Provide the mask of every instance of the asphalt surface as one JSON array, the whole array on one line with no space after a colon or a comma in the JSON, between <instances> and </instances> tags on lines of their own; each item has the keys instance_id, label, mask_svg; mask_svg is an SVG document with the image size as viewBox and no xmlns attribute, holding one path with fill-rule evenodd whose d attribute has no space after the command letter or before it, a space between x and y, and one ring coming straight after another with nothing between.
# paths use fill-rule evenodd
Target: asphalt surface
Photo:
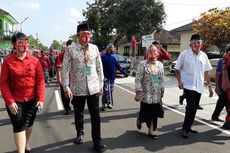
<instances>
[{"instance_id":1,"label":"asphalt surface","mask_svg":"<svg viewBox=\"0 0 230 153\"><path fill-rule=\"evenodd\" d=\"M199 131L199 134L191 134L188 139L183 139L181 136L181 127L183 122L184 116L185 105L179 105L178 98L182 91L178 89L174 76L166 76L165 82L166 90L163 100L165 108L165 117L158 120L158 128L159 140L153 140L147 136L147 128L144 123L141 130L137 130L135 123L137 114L139 110L139 103L134 101L134 78L118 78L116 81L116 85L114 93L114 108L101 113L101 130L103 141L107 146L108 150L105 152L112 153L148 153L152 152L167 153L229 153L230 139L230 131L226 131L221 128L223 123L210 121L210 115L214 109L217 97L211 98L208 97L206 91L202 97L201 101L201 105L205 109L197 111L197 119L194 123L193 128ZM86 105L85 114L85 122L84 126L85 132L84 143L81 145L76 145L73 143L76 133L74 125L74 115L72 110L70 115L63 115L63 110L58 110L57 103L57 98L54 93L55 90L59 90L59 86L52 82L51 86L47 87L45 108L38 114L35 121L34 130L31 139L31 145L34 153L89 153L93 152L92 145L90 117ZM12 127L4 106L3 98L0 98L0 153L15 153L15 147L12 135ZM221 116L223 120L226 113L224 110Z\"/></svg>"}]
</instances>

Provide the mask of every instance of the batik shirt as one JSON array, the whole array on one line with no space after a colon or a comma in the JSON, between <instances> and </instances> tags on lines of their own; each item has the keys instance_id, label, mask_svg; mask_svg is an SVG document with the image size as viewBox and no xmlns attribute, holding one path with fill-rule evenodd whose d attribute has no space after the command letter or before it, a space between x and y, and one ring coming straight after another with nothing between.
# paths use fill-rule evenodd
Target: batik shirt
<instances>
[{"instance_id":1,"label":"batik shirt","mask_svg":"<svg viewBox=\"0 0 230 153\"><path fill-rule=\"evenodd\" d=\"M135 91L137 91L141 92L141 101L149 104L160 103L161 103L161 92L164 91L164 72L163 65L161 62L157 61L155 65L156 67L156 72L153 74L151 70L150 66L147 61L148 60L145 60L141 61L138 67L138 70L135 79Z\"/></svg>"},{"instance_id":2,"label":"batik shirt","mask_svg":"<svg viewBox=\"0 0 230 153\"><path fill-rule=\"evenodd\" d=\"M68 91L71 90L74 96L81 96L92 95L97 93L102 89L103 85L103 78L104 80L103 69L100 54L97 46L92 44L88 44L86 51L84 51L79 43L71 45L70 45L65 52L63 61L61 74L62 80L62 85L64 89L64 91ZM86 62L85 58L85 54L87 54L88 59Z\"/></svg>"}]
</instances>

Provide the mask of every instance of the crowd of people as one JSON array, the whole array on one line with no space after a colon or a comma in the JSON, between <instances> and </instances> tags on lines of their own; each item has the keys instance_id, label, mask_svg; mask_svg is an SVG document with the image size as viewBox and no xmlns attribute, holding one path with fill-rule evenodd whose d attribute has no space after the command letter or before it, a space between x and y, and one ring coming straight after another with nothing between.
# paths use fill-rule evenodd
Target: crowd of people
<instances>
[{"instance_id":1,"label":"crowd of people","mask_svg":"<svg viewBox=\"0 0 230 153\"><path fill-rule=\"evenodd\" d=\"M58 84L60 84L61 96L66 116L71 109L70 103L73 105L74 113L76 136L73 143L80 144L84 143L84 113L85 103L87 103L91 120L93 147L95 151L106 151L106 145L102 142L101 133L101 124L99 102L99 97L102 96L102 111L109 109L113 109L113 93L116 71L119 70L126 78L130 75L121 68L115 57L111 56L115 50L114 45L110 43L101 55L97 46L90 43L91 32L87 24L79 24L77 27L77 43L72 43L72 40L67 40L65 48L58 56L51 52L48 57L46 52L42 51L40 56L36 57L32 56L28 50L29 44L28 37L24 34L19 32L12 37L12 44L13 48L12 53L5 58L1 70L1 75L0 79L2 96L4 100L8 114L12 123L13 129L14 139L18 153L31 153L30 138L34 121L37 113L42 110L45 99L45 82L48 86L51 80L56 77ZM134 100L140 103L140 110L137 117L137 128L141 129L142 123L146 123L148 128L147 135L155 140L158 139L157 126L158 118L164 118L164 110L162 107L162 99L165 91L164 82L164 71L163 60L170 60L171 56L162 46L159 41L154 41L147 49L145 58L139 64L135 79L135 95ZM175 67L176 71L176 76L178 83L178 87L183 90L184 96L186 100L186 108L184 120L182 127L182 137L186 139L192 134L196 134L199 132L191 128L197 111L202 93L204 89L204 79L209 89L209 96L212 97L213 93L209 72L212 68L207 56L202 50L202 40L199 35L193 34L190 40L190 48L180 53ZM215 110L211 118L216 121L222 121L219 117L221 111L225 107L227 111L226 120L222 128L230 129L230 109L229 105L230 99L230 50L226 54L219 62L216 72L216 87L215 91L219 97Z\"/></svg>"}]
</instances>

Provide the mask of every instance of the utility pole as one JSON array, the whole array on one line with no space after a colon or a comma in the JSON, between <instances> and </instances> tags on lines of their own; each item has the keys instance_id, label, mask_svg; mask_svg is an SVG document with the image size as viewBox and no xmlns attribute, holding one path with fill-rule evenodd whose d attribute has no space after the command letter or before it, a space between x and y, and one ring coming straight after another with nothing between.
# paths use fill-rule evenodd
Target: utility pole
<instances>
[{"instance_id":1,"label":"utility pole","mask_svg":"<svg viewBox=\"0 0 230 153\"><path fill-rule=\"evenodd\" d=\"M22 21L20 23L20 30L22 33L22 23L26 21L29 17L27 17Z\"/></svg>"}]
</instances>

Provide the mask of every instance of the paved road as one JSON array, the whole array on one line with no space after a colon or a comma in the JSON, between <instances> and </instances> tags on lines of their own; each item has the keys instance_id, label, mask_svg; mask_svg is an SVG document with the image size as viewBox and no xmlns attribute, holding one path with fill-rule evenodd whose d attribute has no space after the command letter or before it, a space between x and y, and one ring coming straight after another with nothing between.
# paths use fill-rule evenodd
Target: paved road
<instances>
[{"instance_id":1,"label":"paved road","mask_svg":"<svg viewBox=\"0 0 230 153\"><path fill-rule=\"evenodd\" d=\"M167 153L229 153L229 149L230 143L229 139L230 133L221 129L221 123L210 121L210 115L214 108L217 97L211 98L204 94L201 100L201 105L205 109L197 113L198 118L193 127L199 131L199 135L191 135L189 139L186 140L180 137L180 131L183 120L183 114L185 105L179 106L178 101L178 97L182 92L176 87L177 85L174 76L166 76L166 90L164 99L165 109L165 119L159 119L158 131L159 133L159 139L156 141L146 136L147 129L144 124L142 129L139 132L136 128L135 124L137 113L139 109L139 104L133 100L134 78L131 77L127 78L117 79L114 94L114 98L115 104L114 109L105 112L101 112L102 128L102 137L104 142L108 147L108 153L148 153L152 152ZM91 127L89 114L86 106L85 117L85 143L81 145L76 145L71 142L75 136L73 113L68 116L64 116L61 108L57 105L58 97L54 92L59 89L54 83L49 87L47 87L46 102L45 109L37 116L31 144L35 153L76 153L88 153L92 152L92 142L90 133ZM3 101L0 97L0 131L1 135L0 142L0 153L11 153L15 152L15 148L12 137L11 129L11 125L3 105ZM220 118L224 118L225 113L224 111Z\"/></svg>"}]
</instances>

